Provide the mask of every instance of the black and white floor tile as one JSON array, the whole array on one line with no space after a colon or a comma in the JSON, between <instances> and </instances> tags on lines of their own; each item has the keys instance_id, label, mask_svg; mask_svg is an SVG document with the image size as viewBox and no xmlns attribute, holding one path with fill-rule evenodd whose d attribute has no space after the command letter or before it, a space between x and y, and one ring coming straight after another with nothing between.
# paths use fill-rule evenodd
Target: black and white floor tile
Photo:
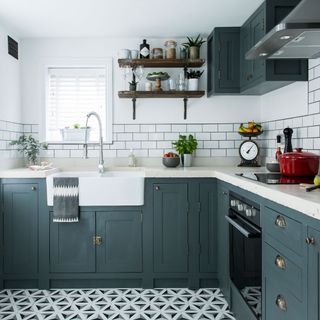
<instances>
[{"instance_id":1,"label":"black and white floor tile","mask_svg":"<svg viewBox=\"0 0 320 320\"><path fill-rule=\"evenodd\" d=\"M247 302L248 304L256 315L257 317L261 318L261 287L245 287L241 292L244 298Z\"/></svg>"},{"instance_id":2,"label":"black and white floor tile","mask_svg":"<svg viewBox=\"0 0 320 320\"><path fill-rule=\"evenodd\" d=\"M11 319L22 320L120 320L215 320L235 320L231 312L229 311L227 303L219 289L200 289L196 291L184 289L69 289L67 290L6 290L0 291L0 320L7 320Z\"/></svg>"}]
</instances>

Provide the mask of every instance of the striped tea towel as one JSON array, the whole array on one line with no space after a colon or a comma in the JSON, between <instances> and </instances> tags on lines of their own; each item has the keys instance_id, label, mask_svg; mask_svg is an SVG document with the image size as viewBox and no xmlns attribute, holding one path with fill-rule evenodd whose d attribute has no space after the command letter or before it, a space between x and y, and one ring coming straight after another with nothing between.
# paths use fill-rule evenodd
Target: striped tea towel
<instances>
[{"instance_id":1,"label":"striped tea towel","mask_svg":"<svg viewBox=\"0 0 320 320\"><path fill-rule=\"evenodd\" d=\"M53 177L53 195L54 193L53 202L53 222L79 222L79 179L77 178L57 177Z\"/></svg>"}]
</instances>

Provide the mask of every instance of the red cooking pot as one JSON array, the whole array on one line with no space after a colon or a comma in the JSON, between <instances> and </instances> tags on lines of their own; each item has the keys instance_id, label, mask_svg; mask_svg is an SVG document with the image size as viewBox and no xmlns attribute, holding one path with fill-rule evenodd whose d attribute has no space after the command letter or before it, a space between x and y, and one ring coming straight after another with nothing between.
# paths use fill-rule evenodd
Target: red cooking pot
<instances>
[{"instance_id":1,"label":"red cooking pot","mask_svg":"<svg viewBox=\"0 0 320 320\"><path fill-rule=\"evenodd\" d=\"M279 155L280 171L284 176L297 176L301 177L306 176L314 176L318 173L319 165L319 156L313 153L306 152L302 152L302 148L297 148L295 152L291 152L285 153L280 156Z\"/></svg>"}]
</instances>

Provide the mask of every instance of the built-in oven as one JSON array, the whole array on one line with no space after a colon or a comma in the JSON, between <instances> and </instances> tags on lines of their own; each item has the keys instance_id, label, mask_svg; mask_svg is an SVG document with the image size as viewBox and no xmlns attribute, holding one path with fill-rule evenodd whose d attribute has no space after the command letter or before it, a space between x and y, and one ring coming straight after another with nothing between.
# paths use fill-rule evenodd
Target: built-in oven
<instances>
[{"instance_id":1,"label":"built-in oven","mask_svg":"<svg viewBox=\"0 0 320 320\"><path fill-rule=\"evenodd\" d=\"M261 319L261 254L262 246L260 222L260 206L256 203L237 194L230 192L230 200L229 213L226 217L229 224L229 231L230 277L233 283L239 291L241 295L254 314L257 319Z\"/></svg>"}]
</instances>

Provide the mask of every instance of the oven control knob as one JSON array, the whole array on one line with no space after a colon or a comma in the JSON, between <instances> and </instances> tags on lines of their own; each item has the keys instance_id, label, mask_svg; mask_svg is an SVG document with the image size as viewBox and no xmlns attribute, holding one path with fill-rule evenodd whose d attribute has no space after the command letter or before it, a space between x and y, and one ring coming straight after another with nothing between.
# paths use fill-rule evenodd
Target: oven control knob
<instances>
[{"instance_id":1,"label":"oven control knob","mask_svg":"<svg viewBox=\"0 0 320 320\"><path fill-rule=\"evenodd\" d=\"M236 200L232 200L230 201L231 207L235 207L237 204L236 205Z\"/></svg>"},{"instance_id":2,"label":"oven control knob","mask_svg":"<svg viewBox=\"0 0 320 320\"><path fill-rule=\"evenodd\" d=\"M244 210L244 207L242 203L239 203L237 206L238 211L240 211L240 212Z\"/></svg>"},{"instance_id":3,"label":"oven control knob","mask_svg":"<svg viewBox=\"0 0 320 320\"><path fill-rule=\"evenodd\" d=\"M252 210L252 216L255 217L257 213L257 210L254 208L250 209Z\"/></svg>"},{"instance_id":4,"label":"oven control knob","mask_svg":"<svg viewBox=\"0 0 320 320\"><path fill-rule=\"evenodd\" d=\"M253 215L252 211L253 210L249 208L245 210L246 215L247 217L251 217Z\"/></svg>"}]
</instances>

